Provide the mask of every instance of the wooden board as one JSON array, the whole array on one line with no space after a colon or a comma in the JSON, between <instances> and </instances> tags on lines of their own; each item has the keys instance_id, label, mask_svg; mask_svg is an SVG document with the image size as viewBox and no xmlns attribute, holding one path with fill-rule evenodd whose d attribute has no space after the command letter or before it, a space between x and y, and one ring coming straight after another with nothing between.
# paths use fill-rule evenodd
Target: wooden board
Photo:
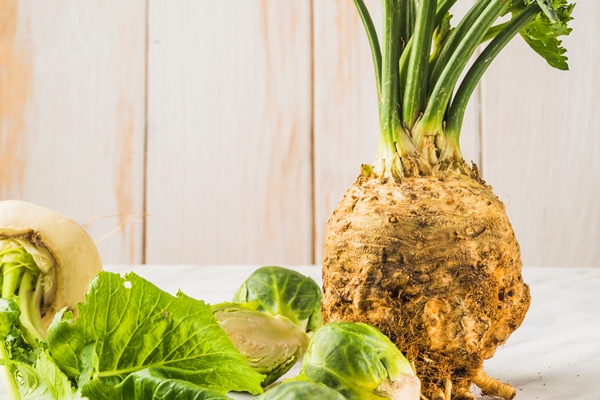
<instances>
[{"instance_id":1,"label":"wooden board","mask_svg":"<svg viewBox=\"0 0 600 400\"><path fill-rule=\"evenodd\" d=\"M60 1L0 0L0 199L18 198L61 211L82 224L95 216L143 212L143 149L144 113L145 31L145 0L119 1ZM142 223L130 223L98 245L106 263L138 263L142 261ZM97 219L88 226L88 231L95 240L99 240L127 218L123 217Z\"/></svg>"},{"instance_id":2,"label":"wooden board","mask_svg":"<svg viewBox=\"0 0 600 400\"><path fill-rule=\"evenodd\" d=\"M485 178L494 188L496 193L505 204L521 247L524 265L563 266L598 266L600 262L600 156L600 112L600 77L597 66L600 61L600 28L596 20L600 12L600 2L578 2L574 13L573 34L564 40L570 60L570 72L564 72L552 69L521 40L514 40L492 65L484 82L483 111L483 169Z\"/></svg>"},{"instance_id":3,"label":"wooden board","mask_svg":"<svg viewBox=\"0 0 600 400\"><path fill-rule=\"evenodd\" d=\"M379 135L379 124L375 83L372 61L367 37L353 2L349 1L314 1L314 140L315 196L315 262L321 264L324 241L324 229L328 219L345 192L356 179L361 164L371 164L375 158ZM461 146L466 160L480 164L479 145L479 101L476 93L467 111L461 138ZM370 0L366 2L376 27L381 25L381 1ZM467 8L463 5L456 13L457 18Z\"/></svg>"},{"instance_id":4,"label":"wooden board","mask_svg":"<svg viewBox=\"0 0 600 400\"><path fill-rule=\"evenodd\" d=\"M149 4L149 62L148 177L147 210L149 214L146 246L148 263L188 263L307 264L312 262L311 115L311 89L310 4L308 0L283 1L277 0L151 0Z\"/></svg>"},{"instance_id":5,"label":"wooden board","mask_svg":"<svg viewBox=\"0 0 600 400\"><path fill-rule=\"evenodd\" d=\"M59 210L83 224L94 216L121 215L93 220L87 229L97 241L123 224L123 228L98 244L106 263L276 264L321 263L325 223L346 189L355 181L360 164L373 162L378 142L378 117L372 64L366 36L352 1L278 0L187 0L79 1L0 0L0 199L20 198ZM571 58L571 72L555 71L517 40L494 63L470 103L460 142L466 161L475 161L506 206L522 248L524 265L600 266L600 209L597 205L600 194L600 113L600 76L594 68L600 57L600 32L593 18L600 13L600 4L585 1L576 6L573 35L565 40ZM367 0L376 24L381 25L380 0ZM464 1L454 13L457 19L473 1ZM151 214L147 226L139 222L142 211Z\"/></svg>"}]
</instances>

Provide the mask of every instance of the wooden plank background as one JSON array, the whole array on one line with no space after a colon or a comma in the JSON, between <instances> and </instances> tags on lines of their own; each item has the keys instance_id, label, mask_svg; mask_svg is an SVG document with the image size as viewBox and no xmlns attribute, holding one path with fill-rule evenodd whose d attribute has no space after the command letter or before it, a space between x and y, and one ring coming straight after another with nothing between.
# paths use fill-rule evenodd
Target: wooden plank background
<instances>
[{"instance_id":1,"label":"wooden plank background","mask_svg":"<svg viewBox=\"0 0 600 400\"><path fill-rule=\"evenodd\" d=\"M363 29L351 0L189 0L75 1L0 0L0 199L19 198L54 208L87 225L106 263L277 264L320 264L324 225L331 211L358 173L359 164L373 162L378 138L376 99L370 53ZM521 246L525 265L600 266L600 131L600 77L595 68L600 58L600 2L584 1L576 6L573 36L564 40L569 50L571 72L554 71L517 39L493 64L470 105L461 140L466 159L475 161L506 206ZM380 20L379 0L367 0L374 18ZM471 1L464 0L456 14L463 12Z\"/></svg>"},{"instance_id":2,"label":"wooden plank background","mask_svg":"<svg viewBox=\"0 0 600 400\"><path fill-rule=\"evenodd\" d=\"M119 215L91 220L87 230L98 243L105 262L139 263L143 257L143 223L128 222L118 233L101 240L127 219L126 214L143 211L143 190L145 67L145 0L122 1L116 0L71 1L0 0L0 199L19 198L55 209L84 224L93 217Z\"/></svg>"},{"instance_id":3,"label":"wooden plank background","mask_svg":"<svg viewBox=\"0 0 600 400\"><path fill-rule=\"evenodd\" d=\"M281 263L308 264L312 262L311 143L311 35L310 2L306 0L223 0L219 1L177 0L151 0L149 6L148 166L147 209L149 213L147 229L147 263Z\"/></svg>"}]
</instances>

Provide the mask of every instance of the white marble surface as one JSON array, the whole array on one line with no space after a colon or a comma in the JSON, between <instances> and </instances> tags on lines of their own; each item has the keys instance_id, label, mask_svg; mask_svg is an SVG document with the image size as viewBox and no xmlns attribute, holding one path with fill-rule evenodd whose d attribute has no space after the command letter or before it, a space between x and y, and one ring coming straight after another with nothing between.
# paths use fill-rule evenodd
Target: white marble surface
<instances>
[{"instance_id":1,"label":"white marble surface","mask_svg":"<svg viewBox=\"0 0 600 400\"><path fill-rule=\"evenodd\" d=\"M521 328L513 334L505 346L498 349L493 359L486 361L485 367L488 375L512 384L518 389L516 400L600 400L600 268L558 268L530 267L523 270L524 279L531 286L532 300L531 307ZM205 267L193 266L148 265L144 266L107 266L107 270L123 273L132 270L165 290L174 293L179 289L191 296L212 303L230 300L237 288L256 267L250 266L221 266ZM312 266L290 267L312 277L320 283L320 268ZM232 394L235 399L245 399L251 397L243 394Z\"/></svg>"},{"instance_id":2,"label":"white marble surface","mask_svg":"<svg viewBox=\"0 0 600 400\"><path fill-rule=\"evenodd\" d=\"M589 268L583 269L530 267L523 270L524 279L531 286L532 300L531 307L523 324L511 337L505 346L497 350L495 357L484 364L488 375L513 384L518 390L517 400L600 400L600 268ZM188 295L205 300L210 303L230 300L233 294L255 267L247 266L230 266L208 267L186 266L141 266L132 269L137 273L152 281L165 290L174 292L179 288ZM320 282L320 268L307 266L294 268ZM123 272L129 267L109 267L114 271Z\"/></svg>"}]
</instances>

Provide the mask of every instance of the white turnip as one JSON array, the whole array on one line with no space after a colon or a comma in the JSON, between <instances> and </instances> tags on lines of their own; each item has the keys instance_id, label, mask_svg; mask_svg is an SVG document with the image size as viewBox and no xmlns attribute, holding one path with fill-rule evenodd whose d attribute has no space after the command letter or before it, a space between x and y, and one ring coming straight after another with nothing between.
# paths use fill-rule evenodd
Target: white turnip
<instances>
[{"instance_id":1,"label":"white turnip","mask_svg":"<svg viewBox=\"0 0 600 400\"><path fill-rule=\"evenodd\" d=\"M21 323L33 338L43 338L47 328L57 312L66 307L76 312L76 303L83 300L90 281L102 268L101 260L97 249L93 241L83 228L74 221L57 212L26 202L14 200L0 201L0 273L2 286L1 298L19 297L19 304L21 311Z\"/></svg>"}]
</instances>

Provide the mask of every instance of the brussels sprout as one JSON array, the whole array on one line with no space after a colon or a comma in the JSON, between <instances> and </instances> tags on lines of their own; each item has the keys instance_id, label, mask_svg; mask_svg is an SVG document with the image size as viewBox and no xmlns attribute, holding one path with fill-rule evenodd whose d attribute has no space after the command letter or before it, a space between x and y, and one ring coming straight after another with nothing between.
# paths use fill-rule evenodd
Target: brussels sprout
<instances>
[{"instance_id":1,"label":"brussels sprout","mask_svg":"<svg viewBox=\"0 0 600 400\"><path fill-rule=\"evenodd\" d=\"M259 400L313 400L317 399L322 400L346 400L346 398L340 393L322 384L303 381L291 381L290 383L286 382L267 391L256 399Z\"/></svg>"},{"instance_id":2,"label":"brussels sprout","mask_svg":"<svg viewBox=\"0 0 600 400\"><path fill-rule=\"evenodd\" d=\"M420 399L420 382L410 363L389 339L376 328L362 323L340 322L333 322L325 325L315 333L311 340L300 371L313 381L322 383L340 392L349 400L391 399L416 400Z\"/></svg>"},{"instance_id":3,"label":"brussels sprout","mask_svg":"<svg viewBox=\"0 0 600 400\"><path fill-rule=\"evenodd\" d=\"M282 315L288 318L307 332L315 331L322 325L321 308L322 293L320 288L312 279L292 270L275 266L258 268L242 285L234 295L233 302L241 304L254 302L258 302L258 310L265 311L273 315Z\"/></svg>"},{"instance_id":4,"label":"brussels sprout","mask_svg":"<svg viewBox=\"0 0 600 400\"><path fill-rule=\"evenodd\" d=\"M289 370L305 354L309 340L307 333L287 318L281 315L273 316L267 313L253 309L248 305L241 305L224 303L213 306L213 313L218 323L238 350L248 362L250 366L260 373L266 375L266 379L262 383L263 387L275 381Z\"/></svg>"}]
</instances>

